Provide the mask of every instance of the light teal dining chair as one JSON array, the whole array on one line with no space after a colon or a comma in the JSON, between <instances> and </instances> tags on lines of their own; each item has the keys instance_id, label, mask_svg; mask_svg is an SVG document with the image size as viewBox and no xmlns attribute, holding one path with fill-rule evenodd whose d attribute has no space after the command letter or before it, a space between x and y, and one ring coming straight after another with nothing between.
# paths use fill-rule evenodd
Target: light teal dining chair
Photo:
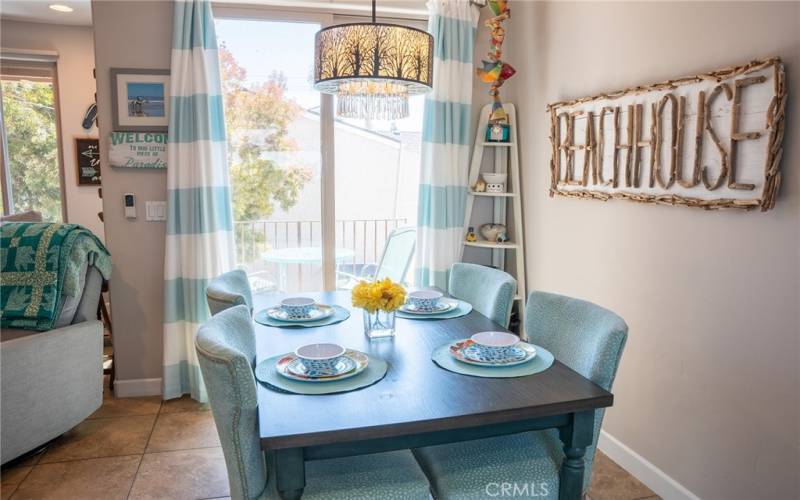
<instances>
[{"instance_id":1,"label":"light teal dining chair","mask_svg":"<svg viewBox=\"0 0 800 500\"><path fill-rule=\"evenodd\" d=\"M225 273L211 280L207 286L206 291L206 298L211 314L214 315L228 308L238 305L246 305L252 313L253 304L252 293L248 277L245 271L240 269L236 269Z\"/></svg>"},{"instance_id":2,"label":"light teal dining chair","mask_svg":"<svg viewBox=\"0 0 800 500\"><path fill-rule=\"evenodd\" d=\"M228 473L231 498L236 499L269 499L278 498L275 484L274 467L268 467L269 461L260 447L257 390L254 374L256 345L254 328L247 305L237 305L215 315L198 330L195 345L211 408L222 447ZM391 499L429 499L429 483L409 450L391 452L308 462L305 467L306 483L302 498L312 500L341 500L374 498Z\"/></svg>"},{"instance_id":3,"label":"light teal dining chair","mask_svg":"<svg viewBox=\"0 0 800 500\"><path fill-rule=\"evenodd\" d=\"M509 274L503 271L485 266L468 263L456 263L451 266L449 278L448 293L453 297L470 303L474 309L503 327L508 327L514 297L517 287L516 280Z\"/></svg>"},{"instance_id":4,"label":"light teal dining chair","mask_svg":"<svg viewBox=\"0 0 800 500\"><path fill-rule=\"evenodd\" d=\"M536 489L537 499L558 499L560 466L564 457L563 448L556 429L551 429L417 449L415 455L431 481L433 496L438 499L468 499L485 498L493 494L487 488L507 483ZM627 324L613 312L588 302L545 292L532 292L529 297L525 317L525 328L529 341L552 352L556 359L606 390L611 390L627 337ZM585 451L584 494L589 484L596 445L604 414L602 409L595 412L593 442Z\"/></svg>"}]
</instances>

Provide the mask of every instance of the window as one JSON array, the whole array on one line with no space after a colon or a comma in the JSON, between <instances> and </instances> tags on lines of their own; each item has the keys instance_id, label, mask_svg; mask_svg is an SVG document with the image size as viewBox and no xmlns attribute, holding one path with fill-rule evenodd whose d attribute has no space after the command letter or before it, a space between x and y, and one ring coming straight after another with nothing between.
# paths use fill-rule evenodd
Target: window
<instances>
[{"instance_id":1,"label":"window","mask_svg":"<svg viewBox=\"0 0 800 500\"><path fill-rule=\"evenodd\" d=\"M321 28L319 23L248 20L217 20L217 29L227 125L229 163L233 196L237 261L248 271L254 290L318 290L322 288L321 211L320 98L309 80L313 70L314 34Z\"/></svg>"},{"instance_id":2,"label":"window","mask_svg":"<svg viewBox=\"0 0 800 500\"><path fill-rule=\"evenodd\" d=\"M229 163L233 196L237 264L246 270L255 291L276 290L294 292L330 289L347 284L351 275L358 275L365 266L379 261L388 234L397 227L415 224L419 171L423 97L412 98L410 118L392 122L335 119L333 96L322 95L313 88L314 35L322 26L353 20L324 15L315 17L250 10L243 13L218 8L216 23L228 133Z\"/></svg>"},{"instance_id":3,"label":"window","mask_svg":"<svg viewBox=\"0 0 800 500\"><path fill-rule=\"evenodd\" d=\"M63 189L63 180L59 147L57 101L55 79L55 62L24 62L3 60L1 77L2 113L2 193L3 213L7 214L35 210L41 212L44 220L60 222L65 219Z\"/></svg>"},{"instance_id":4,"label":"window","mask_svg":"<svg viewBox=\"0 0 800 500\"><path fill-rule=\"evenodd\" d=\"M410 117L395 121L342 119L336 118L334 124L335 150L335 208L336 212L337 286L350 287L354 279L361 276L369 276L381 259L383 248L391 232L397 228L416 224L421 146L422 119L424 96L413 96L409 101ZM409 271L405 279L410 282L413 273Z\"/></svg>"}]
</instances>

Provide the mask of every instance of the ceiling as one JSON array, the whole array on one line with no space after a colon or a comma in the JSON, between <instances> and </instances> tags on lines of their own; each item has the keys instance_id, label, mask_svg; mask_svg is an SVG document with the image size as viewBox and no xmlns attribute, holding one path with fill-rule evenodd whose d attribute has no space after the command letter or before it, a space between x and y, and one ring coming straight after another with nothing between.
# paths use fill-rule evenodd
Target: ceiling
<instances>
[{"instance_id":1,"label":"ceiling","mask_svg":"<svg viewBox=\"0 0 800 500\"><path fill-rule=\"evenodd\" d=\"M90 0L3 0L0 4L0 15L5 19L54 24L86 26L91 26L92 22ZM48 7L55 3L66 5L73 8L75 12L67 13L57 12Z\"/></svg>"},{"instance_id":2,"label":"ceiling","mask_svg":"<svg viewBox=\"0 0 800 500\"><path fill-rule=\"evenodd\" d=\"M1 0L0 5L0 16L6 19L54 24L86 26L92 26L91 7L91 0ZM229 5L235 4L248 6L261 5L276 8L306 9L313 10L329 10L341 13L366 14L371 10L371 0L218 0L214 3ZM378 12L388 16L404 16L417 17L424 16L426 12L426 0L378 0ZM57 12L48 7L55 2L74 8L74 12L68 13Z\"/></svg>"}]
</instances>

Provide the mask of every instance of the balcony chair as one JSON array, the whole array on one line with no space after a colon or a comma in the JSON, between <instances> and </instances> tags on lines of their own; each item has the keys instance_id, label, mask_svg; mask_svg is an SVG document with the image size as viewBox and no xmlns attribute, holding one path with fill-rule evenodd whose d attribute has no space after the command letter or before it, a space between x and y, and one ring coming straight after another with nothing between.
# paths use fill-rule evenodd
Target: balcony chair
<instances>
[{"instance_id":1,"label":"balcony chair","mask_svg":"<svg viewBox=\"0 0 800 500\"><path fill-rule=\"evenodd\" d=\"M514 296L517 288L516 280L509 274L503 271L481 265L466 263L454 263L450 269L448 292L452 297L469 302L473 308L499 325L508 328Z\"/></svg>"},{"instance_id":2,"label":"balcony chair","mask_svg":"<svg viewBox=\"0 0 800 500\"><path fill-rule=\"evenodd\" d=\"M344 272L339 272L339 289L351 289L360 281L373 281L388 278L397 283L403 283L415 252L416 236L416 228L412 227L397 228L389 234L379 263L366 264L361 270L358 276Z\"/></svg>"},{"instance_id":3,"label":"balcony chair","mask_svg":"<svg viewBox=\"0 0 800 500\"><path fill-rule=\"evenodd\" d=\"M248 277L245 271L240 269L236 269L225 273L211 280L206 289L206 296L208 305L212 315L214 315L228 308L238 305L246 305L252 313L253 305L252 294Z\"/></svg>"},{"instance_id":4,"label":"balcony chair","mask_svg":"<svg viewBox=\"0 0 800 500\"><path fill-rule=\"evenodd\" d=\"M274 469L260 447L257 389L254 377L255 353L255 333L247 306L237 305L214 316L198 330L195 346L226 463L230 485L231 497L237 499L276 499ZM408 450L308 462L305 467L306 481L303 498L307 500L329 500L361 498L429 499L429 483Z\"/></svg>"},{"instance_id":5,"label":"balcony chair","mask_svg":"<svg viewBox=\"0 0 800 500\"><path fill-rule=\"evenodd\" d=\"M554 499L558 497L560 465L565 456L556 429L546 430L417 449L415 455L431 481L434 497L438 499L461 499L482 498L486 497L486 485L492 483L509 483L522 485L537 485L539 498ZM551 351L558 360L606 390L611 390L627 336L627 325L621 318L612 312L591 303L563 296L541 292L532 292L529 297L525 317L525 328L530 341ZM584 494L589 484L596 445L604 414L603 409L595 412L593 443L585 452Z\"/></svg>"}]
</instances>

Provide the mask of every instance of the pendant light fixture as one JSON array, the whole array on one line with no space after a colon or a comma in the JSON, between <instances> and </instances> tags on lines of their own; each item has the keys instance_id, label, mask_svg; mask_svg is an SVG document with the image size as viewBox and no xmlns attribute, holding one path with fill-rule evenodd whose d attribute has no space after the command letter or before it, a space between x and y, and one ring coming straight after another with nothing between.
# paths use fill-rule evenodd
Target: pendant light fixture
<instances>
[{"instance_id":1,"label":"pendant light fixture","mask_svg":"<svg viewBox=\"0 0 800 500\"><path fill-rule=\"evenodd\" d=\"M432 88L433 68L433 37L425 31L405 26L376 22L376 0L372 0L372 22L343 24L321 29L315 36L314 88L321 92L337 95L337 116L351 118L391 120L404 118L409 115L408 96L427 92Z\"/></svg>"}]
</instances>

